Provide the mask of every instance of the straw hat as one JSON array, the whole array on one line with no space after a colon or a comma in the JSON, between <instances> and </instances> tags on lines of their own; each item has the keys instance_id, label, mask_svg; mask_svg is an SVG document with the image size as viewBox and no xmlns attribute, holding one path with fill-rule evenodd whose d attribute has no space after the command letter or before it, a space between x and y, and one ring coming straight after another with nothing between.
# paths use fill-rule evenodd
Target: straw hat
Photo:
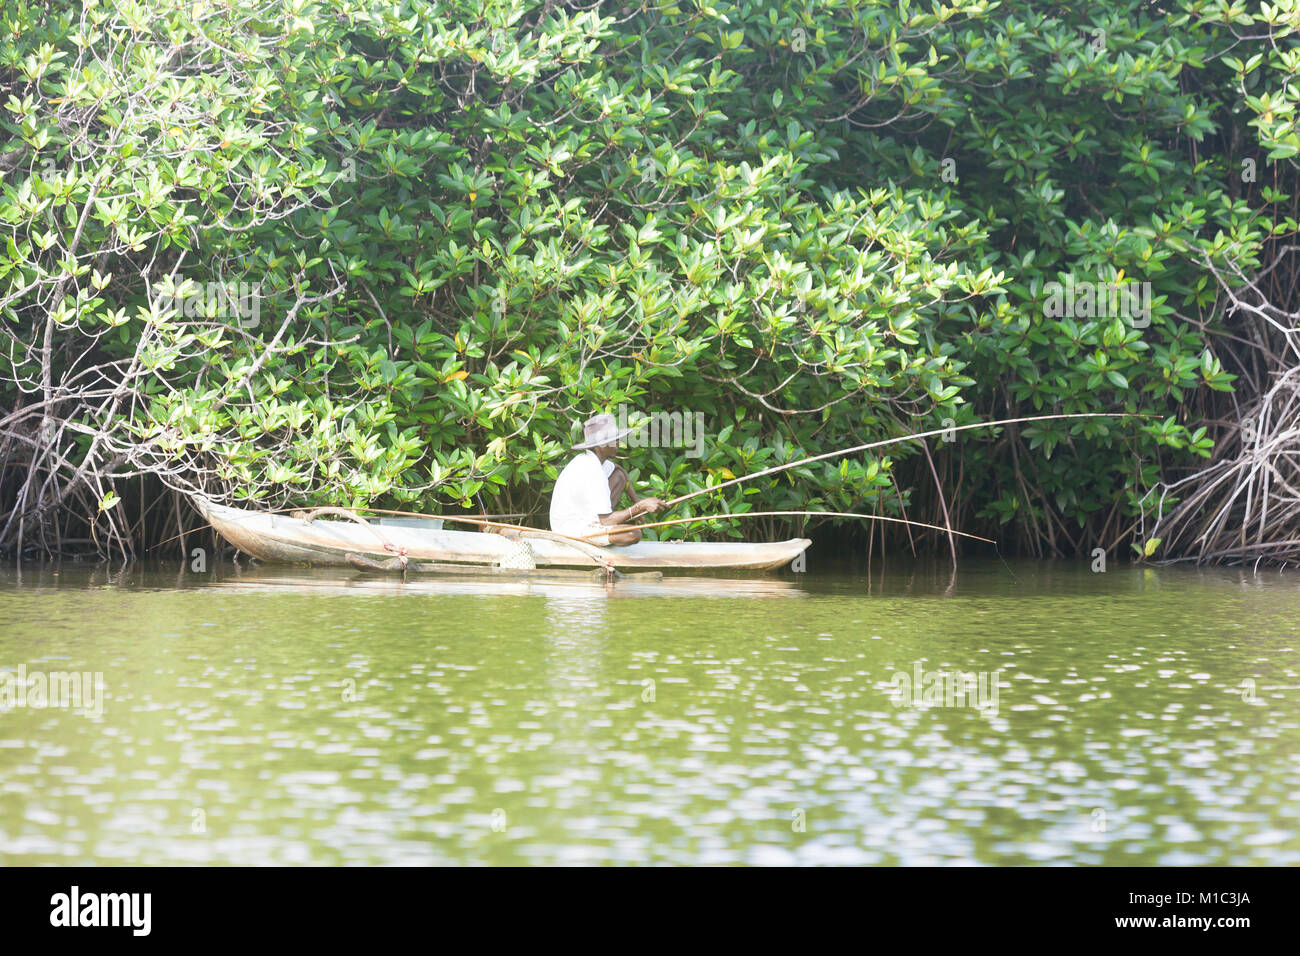
<instances>
[{"instance_id":1,"label":"straw hat","mask_svg":"<svg viewBox=\"0 0 1300 956\"><path fill-rule=\"evenodd\" d=\"M593 416L584 423L584 441L572 446L572 450L584 450L602 446L614 444L634 430L630 427L620 430L613 415L606 413Z\"/></svg>"}]
</instances>

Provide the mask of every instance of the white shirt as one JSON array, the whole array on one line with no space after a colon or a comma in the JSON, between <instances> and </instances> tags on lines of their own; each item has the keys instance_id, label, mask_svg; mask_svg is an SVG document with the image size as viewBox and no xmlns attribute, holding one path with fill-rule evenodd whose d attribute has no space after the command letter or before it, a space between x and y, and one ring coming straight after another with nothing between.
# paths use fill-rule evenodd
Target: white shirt
<instances>
[{"instance_id":1,"label":"white shirt","mask_svg":"<svg viewBox=\"0 0 1300 956\"><path fill-rule=\"evenodd\" d=\"M559 475L553 492L550 509L550 529L560 534L579 535L588 533L593 525L599 525L599 516L613 512L608 479L616 466L612 460L601 462L593 451L587 450L573 458Z\"/></svg>"}]
</instances>

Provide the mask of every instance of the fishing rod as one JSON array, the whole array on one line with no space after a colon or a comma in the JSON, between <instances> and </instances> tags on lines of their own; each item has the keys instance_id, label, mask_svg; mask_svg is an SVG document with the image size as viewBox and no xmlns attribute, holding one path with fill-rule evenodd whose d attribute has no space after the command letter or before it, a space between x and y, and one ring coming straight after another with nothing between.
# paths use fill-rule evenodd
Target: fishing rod
<instances>
[{"instance_id":1,"label":"fishing rod","mask_svg":"<svg viewBox=\"0 0 1300 956\"><path fill-rule=\"evenodd\" d=\"M996 544L993 540L935 525L888 516L841 512L795 511L776 511L731 513L675 519L645 524L611 525L608 530L577 537L562 534L544 529L459 516L432 515L403 511L365 507L352 509L334 508L311 509L293 508L278 509L263 513L280 514L297 512L309 514L313 511L326 513L330 511L363 512L396 516L443 520L491 529L505 529L588 546L591 539L625 530L642 530L700 522L759 517L788 516L823 517L842 517L891 522L932 530L948 532L961 537ZM180 537L178 535L157 544L154 548Z\"/></svg>"},{"instance_id":2,"label":"fishing rod","mask_svg":"<svg viewBox=\"0 0 1300 956\"><path fill-rule=\"evenodd\" d=\"M1020 417L948 427L866 443L844 449L834 450L776 466L748 475L738 477L665 501L665 507L673 507L690 499L747 481L788 470L799 466L894 444L967 430L1041 421L1087 418L1148 418L1157 416L1141 413L1065 413L1048 415ZM610 532L599 532L578 538L524 525L513 525L481 519L371 508L351 509L370 513L421 518L435 518L488 528L504 528L581 542ZM746 512L750 516L806 516L847 517L897 522L946 532L955 535L993 543L990 539L958 532L950 528L884 516L837 512L793 512ZM717 520L743 516L734 514L691 518L623 527L648 529L705 520ZM287 507L271 513L283 513L303 510ZM175 540L179 535L152 547Z\"/></svg>"},{"instance_id":3,"label":"fishing rod","mask_svg":"<svg viewBox=\"0 0 1300 956\"><path fill-rule=\"evenodd\" d=\"M360 508L351 510L391 515L428 518L439 517L445 520L487 527L522 531L554 538L586 542L592 539L625 530L641 530L702 521L712 521L746 517L779 516L843 517L896 522L927 529L948 532L948 528L894 517L842 512L788 511L747 512L735 514L730 513L669 520L645 524L611 525L608 531L602 531L576 537L538 528L468 518L424 515L416 513L369 508ZM991 539L952 530L951 534L989 543L997 543Z\"/></svg>"},{"instance_id":4,"label":"fishing rod","mask_svg":"<svg viewBox=\"0 0 1300 956\"><path fill-rule=\"evenodd\" d=\"M665 503L667 507L672 507L697 496L717 491L736 484L794 468L798 466L893 444L966 430L1029 422L1064 419L1105 417L1114 418L1140 417L1146 418L1159 416L1141 413L1068 413L1007 419L956 426L871 442L840 450L835 450L777 466L752 474L730 479L720 484L709 486L673 499Z\"/></svg>"},{"instance_id":5,"label":"fishing rod","mask_svg":"<svg viewBox=\"0 0 1300 956\"><path fill-rule=\"evenodd\" d=\"M887 516L858 513L801 511L763 511L759 512L727 513L667 520L645 524L611 526L611 533L626 530L642 530L705 521L716 521L743 518L778 516L843 517L894 522L927 529L946 532L958 536L989 543L996 544L994 540L935 525ZM597 532L584 536L583 540L600 537L609 532Z\"/></svg>"}]
</instances>

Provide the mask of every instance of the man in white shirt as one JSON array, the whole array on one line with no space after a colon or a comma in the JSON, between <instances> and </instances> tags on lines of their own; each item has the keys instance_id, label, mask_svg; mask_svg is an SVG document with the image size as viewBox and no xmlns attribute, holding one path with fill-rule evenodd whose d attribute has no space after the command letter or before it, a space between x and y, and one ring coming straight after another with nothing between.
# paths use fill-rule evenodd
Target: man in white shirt
<instances>
[{"instance_id":1,"label":"man in white shirt","mask_svg":"<svg viewBox=\"0 0 1300 956\"><path fill-rule=\"evenodd\" d=\"M619 430L613 415L600 413L584 423L584 441L572 447L580 452L560 473L553 493L550 511L551 531L572 537L581 537L598 546L634 544L641 539L641 531L635 527L609 532L611 526L623 525L642 515L662 511L667 506L661 499L653 497L639 498L631 486L626 471L611 460L618 453L618 441L633 429ZM615 511L613 506L619 502L625 490L631 498L633 504L627 509Z\"/></svg>"}]
</instances>

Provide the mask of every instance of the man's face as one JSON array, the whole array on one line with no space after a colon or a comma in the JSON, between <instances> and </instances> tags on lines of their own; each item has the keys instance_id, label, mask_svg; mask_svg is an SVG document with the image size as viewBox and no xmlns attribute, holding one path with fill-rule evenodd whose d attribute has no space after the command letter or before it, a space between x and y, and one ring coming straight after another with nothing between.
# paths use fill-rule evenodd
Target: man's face
<instances>
[{"instance_id":1,"label":"man's face","mask_svg":"<svg viewBox=\"0 0 1300 956\"><path fill-rule=\"evenodd\" d=\"M614 443L601 446L597 446L594 450L598 457L602 462L617 456L620 450L618 444Z\"/></svg>"}]
</instances>

